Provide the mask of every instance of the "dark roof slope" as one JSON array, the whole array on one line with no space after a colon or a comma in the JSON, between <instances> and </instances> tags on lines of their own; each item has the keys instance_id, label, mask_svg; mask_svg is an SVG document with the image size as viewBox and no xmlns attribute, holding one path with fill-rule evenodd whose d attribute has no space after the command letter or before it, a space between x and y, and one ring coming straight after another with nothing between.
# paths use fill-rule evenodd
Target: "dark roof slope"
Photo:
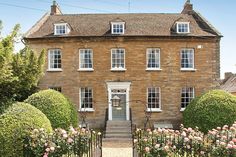
<instances>
[{"instance_id":1,"label":"dark roof slope","mask_svg":"<svg viewBox=\"0 0 236 157\"><path fill-rule=\"evenodd\" d=\"M220 88L223 90L227 91L228 92L232 92L230 93L236 92L236 74L233 74L233 75L228 78L228 79L221 84Z\"/></svg>"},{"instance_id":2,"label":"dark roof slope","mask_svg":"<svg viewBox=\"0 0 236 157\"><path fill-rule=\"evenodd\" d=\"M190 33L183 35L186 36L217 36L217 33L213 33L201 27L204 26L199 25L199 21L196 21L193 15L185 14L172 14L150 13L138 13L134 14L74 14L52 15L48 14L47 19L42 22L38 21L41 25L37 27L32 27L30 31L25 35L25 38L38 38L53 37L53 25L56 23L60 23L61 20L69 24L71 28L71 32L66 36L113 36L110 32L110 22L114 22L118 19L125 21L126 25L125 32L122 36L183 36L180 34L176 34L174 28L176 21L181 21L190 22Z\"/></svg>"}]
</instances>

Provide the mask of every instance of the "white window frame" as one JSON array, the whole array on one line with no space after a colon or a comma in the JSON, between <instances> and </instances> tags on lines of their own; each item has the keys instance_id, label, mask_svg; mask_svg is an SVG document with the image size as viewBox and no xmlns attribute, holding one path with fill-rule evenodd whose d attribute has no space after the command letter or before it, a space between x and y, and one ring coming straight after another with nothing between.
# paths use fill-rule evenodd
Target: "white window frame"
<instances>
[{"instance_id":1,"label":"white window frame","mask_svg":"<svg viewBox=\"0 0 236 157\"><path fill-rule=\"evenodd\" d=\"M161 107L161 88L159 87L148 87L146 92L147 94L147 112L162 112ZM154 88L159 90L159 108L149 108L148 105L149 89L150 88Z\"/></svg>"},{"instance_id":2,"label":"white window frame","mask_svg":"<svg viewBox=\"0 0 236 157\"><path fill-rule=\"evenodd\" d=\"M180 70L183 71L196 71L195 66L195 52L194 48L183 48L182 50L181 48L180 55ZM192 67L188 67L188 68L186 67L182 67L182 55L183 51L191 51L193 53L192 56L193 57L192 60L194 62L190 63L194 66Z\"/></svg>"},{"instance_id":3,"label":"white window frame","mask_svg":"<svg viewBox=\"0 0 236 157\"><path fill-rule=\"evenodd\" d=\"M111 33L114 34L124 34L125 32L125 22L111 22ZM114 32L114 25L122 25L122 30L124 31L120 32Z\"/></svg>"},{"instance_id":4,"label":"white window frame","mask_svg":"<svg viewBox=\"0 0 236 157\"><path fill-rule=\"evenodd\" d=\"M149 71L153 71L157 70L158 71L163 69L161 69L160 60L161 59L160 56L161 51L160 53L160 48L147 48L146 53L146 70ZM158 58L159 63L158 61L158 63L159 67L148 67L149 61L149 55L150 51L154 51L153 50L157 51L158 55L157 53L157 56L155 54L155 57L159 57Z\"/></svg>"},{"instance_id":5,"label":"white window frame","mask_svg":"<svg viewBox=\"0 0 236 157\"><path fill-rule=\"evenodd\" d=\"M178 31L175 31L179 34L185 34L190 33L190 22L176 22L176 30ZM180 32L179 29L180 25L187 25L187 31L185 32Z\"/></svg>"},{"instance_id":6,"label":"white window frame","mask_svg":"<svg viewBox=\"0 0 236 157\"><path fill-rule=\"evenodd\" d=\"M187 106L188 105L190 104L185 105L185 107L182 107L182 92L184 88L186 89L187 88L192 88L193 92L192 90L193 94L193 97L192 98L190 97L187 98L194 99L195 97L195 88L193 87L184 87L180 89L182 90L180 91L181 95L180 94L181 98L180 101L181 99L180 104L180 111L184 111ZM191 102L190 100L189 104Z\"/></svg>"},{"instance_id":7,"label":"white window frame","mask_svg":"<svg viewBox=\"0 0 236 157\"><path fill-rule=\"evenodd\" d=\"M49 49L48 52L48 70L46 71L62 71L62 53L61 49ZM61 68L51 68L50 64L51 66L51 57L50 59L51 55L49 54L56 52L54 51L59 51L60 52L61 60Z\"/></svg>"},{"instance_id":8,"label":"white window frame","mask_svg":"<svg viewBox=\"0 0 236 157\"><path fill-rule=\"evenodd\" d=\"M93 50L91 49L79 49L79 69L77 70L82 71L94 71L93 66ZM90 68L83 68L82 66L82 62L81 53L83 53L87 50L88 51L90 51L91 55L91 61L92 67Z\"/></svg>"},{"instance_id":9,"label":"white window frame","mask_svg":"<svg viewBox=\"0 0 236 157\"><path fill-rule=\"evenodd\" d=\"M126 49L120 48L115 48L111 49L111 71L126 71L125 58L125 53L126 55L125 50ZM124 58L123 56L124 60L124 67L112 67L113 63L113 57L112 59L113 54L112 56L113 52L113 51L117 51L118 50L123 50L124 54Z\"/></svg>"},{"instance_id":10,"label":"white window frame","mask_svg":"<svg viewBox=\"0 0 236 157\"><path fill-rule=\"evenodd\" d=\"M82 112L94 112L95 111L94 108L94 103L92 102L92 108L82 108L82 89L83 89L87 88L91 90L92 94L92 99L93 101L93 88L89 87L81 87L79 90L79 97L80 101L79 99L80 104L79 111Z\"/></svg>"},{"instance_id":11,"label":"white window frame","mask_svg":"<svg viewBox=\"0 0 236 157\"><path fill-rule=\"evenodd\" d=\"M54 24L54 35L62 35L69 34L70 33L70 29L68 24L66 23L56 23L58 24ZM61 27L59 26L64 26L65 28L65 33L61 33L57 32L57 27Z\"/></svg>"}]
</instances>

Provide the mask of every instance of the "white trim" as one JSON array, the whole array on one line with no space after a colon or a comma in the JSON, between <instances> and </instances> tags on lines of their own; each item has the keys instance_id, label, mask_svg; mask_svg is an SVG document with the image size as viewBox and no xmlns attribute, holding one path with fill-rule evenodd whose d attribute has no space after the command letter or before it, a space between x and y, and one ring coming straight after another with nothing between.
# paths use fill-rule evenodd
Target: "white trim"
<instances>
[{"instance_id":1,"label":"white trim","mask_svg":"<svg viewBox=\"0 0 236 157\"><path fill-rule=\"evenodd\" d=\"M82 112L94 112L96 111L92 108L87 108L81 109L81 108L77 111Z\"/></svg>"},{"instance_id":2,"label":"white trim","mask_svg":"<svg viewBox=\"0 0 236 157\"><path fill-rule=\"evenodd\" d=\"M190 33L190 22L176 22L176 32L179 34L186 34ZM186 32L179 32L179 24L187 24L188 26L188 31Z\"/></svg>"},{"instance_id":3,"label":"white trim","mask_svg":"<svg viewBox=\"0 0 236 157\"><path fill-rule=\"evenodd\" d=\"M93 49L84 49L79 49L79 67L78 71L94 71L93 66ZM91 54L92 68L81 68L81 55L80 57L81 53L82 50L85 51L83 50L88 50L92 53Z\"/></svg>"},{"instance_id":4,"label":"white trim","mask_svg":"<svg viewBox=\"0 0 236 157\"><path fill-rule=\"evenodd\" d=\"M111 53L111 71L126 71L126 60L125 62L126 58L126 52L124 48L112 48L111 51L110 55ZM124 52L124 68L113 68L112 65L113 61L112 63L112 51L115 50L123 50Z\"/></svg>"},{"instance_id":5,"label":"white trim","mask_svg":"<svg viewBox=\"0 0 236 157\"><path fill-rule=\"evenodd\" d=\"M182 112L187 108L182 108L181 107L180 112Z\"/></svg>"},{"instance_id":6,"label":"white trim","mask_svg":"<svg viewBox=\"0 0 236 157\"><path fill-rule=\"evenodd\" d=\"M160 48L147 48L146 51L146 70L154 70L152 69L160 70L161 68L161 56L160 52L161 54ZM148 56L149 50L154 50L152 49L158 50L159 63L159 67L154 68L150 68L148 67L149 55Z\"/></svg>"},{"instance_id":7,"label":"white trim","mask_svg":"<svg viewBox=\"0 0 236 157\"><path fill-rule=\"evenodd\" d=\"M61 61L61 67L62 67L62 53L61 49L57 48L53 49L48 49L48 54L47 55L48 59L47 57L48 63L48 67L47 72L51 72L49 71L54 72L59 72L63 71L62 68L55 68L50 68L50 55L51 51L55 52L53 51L58 50L60 51Z\"/></svg>"},{"instance_id":8,"label":"white trim","mask_svg":"<svg viewBox=\"0 0 236 157\"><path fill-rule=\"evenodd\" d=\"M107 82L108 99L108 120L112 120L112 107L111 100L112 90L115 89L126 89L126 120L130 120L129 117L130 119L129 114L130 116L129 109L129 94L131 82Z\"/></svg>"},{"instance_id":9,"label":"white trim","mask_svg":"<svg viewBox=\"0 0 236 157\"><path fill-rule=\"evenodd\" d=\"M162 71L162 69L158 68L146 68L146 71Z\"/></svg>"},{"instance_id":10,"label":"white trim","mask_svg":"<svg viewBox=\"0 0 236 157\"><path fill-rule=\"evenodd\" d=\"M55 23L54 26L54 35L62 35L69 34L70 33L70 29L68 23ZM57 33L57 29L55 28L58 26L65 26L65 34L61 33Z\"/></svg>"},{"instance_id":11,"label":"white trim","mask_svg":"<svg viewBox=\"0 0 236 157\"><path fill-rule=\"evenodd\" d=\"M147 102L146 100L147 103L147 107L146 105L147 109L146 111L151 112L162 112L161 105L161 89L162 88L153 86L151 87L147 87L146 92L146 96ZM158 88L159 90L159 108L148 108L148 89L150 88Z\"/></svg>"},{"instance_id":12,"label":"white trim","mask_svg":"<svg viewBox=\"0 0 236 157\"><path fill-rule=\"evenodd\" d=\"M184 71L197 71L197 69L191 68L182 68L179 70Z\"/></svg>"},{"instance_id":13,"label":"white trim","mask_svg":"<svg viewBox=\"0 0 236 157\"><path fill-rule=\"evenodd\" d=\"M92 68L84 68L82 69L77 69L77 71L86 71L91 72L95 70Z\"/></svg>"},{"instance_id":14,"label":"white trim","mask_svg":"<svg viewBox=\"0 0 236 157\"><path fill-rule=\"evenodd\" d=\"M119 35L120 34L124 34L125 32L125 22L111 22L111 33L114 34ZM119 33L113 31L113 25L122 25L123 29L123 32Z\"/></svg>"}]
</instances>

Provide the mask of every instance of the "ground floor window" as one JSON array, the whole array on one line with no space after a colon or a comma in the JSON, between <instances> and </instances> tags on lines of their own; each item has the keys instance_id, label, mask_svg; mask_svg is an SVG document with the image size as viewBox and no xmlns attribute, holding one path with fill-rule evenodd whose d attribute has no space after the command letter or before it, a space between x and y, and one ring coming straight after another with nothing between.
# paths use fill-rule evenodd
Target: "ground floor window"
<instances>
[{"instance_id":1,"label":"ground floor window","mask_svg":"<svg viewBox=\"0 0 236 157\"><path fill-rule=\"evenodd\" d=\"M86 87L84 88L80 88L80 110L83 111L88 111L93 110L93 92L92 88Z\"/></svg>"},{"instance_id":2,"label":"ground floor window","mask_svg":"<svg viewBox=\"0 0 236 157\"><path fill-rule=\"evenodd\" d=\"M181 94L181 110L184 110L194 97L194 88L192 87L184 87L183 89L182 87Z\"/></svg>"},{"instance_id":3,"label":"ground floor window","mask_svg":"<svg viewBox=\"0 0 236 157\"><path fill-rule=\"evenodd\" d=\"M150 111L160 110L161 109L160 98L160 88L158 87L151 87L147 89L148 109Z\"/></svg>"}]
</instances>

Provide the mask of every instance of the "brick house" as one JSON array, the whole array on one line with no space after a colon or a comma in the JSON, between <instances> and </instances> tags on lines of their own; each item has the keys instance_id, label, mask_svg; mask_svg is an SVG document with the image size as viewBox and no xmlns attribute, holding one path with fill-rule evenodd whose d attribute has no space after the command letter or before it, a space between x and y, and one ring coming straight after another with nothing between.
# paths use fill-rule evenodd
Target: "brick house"
<instances>
[{"instance_id":1,"label":"brick house","mask_svg":"<svg viewBox=\"0 0 236 157\"><path fill-rule=\"evenodd\" d=\"M77 106L79 112L86 112L87 120L92 127L103 127L105 123L106 115L108 120L130 120L131 114L133 122L139 126L143 126L145 119L145 114L151 113L151 123L171 123L175 127L181 123L182 113L192 98L204 92L217 87L220 77L220 40L222 36L210 23L197 12L193 10L193 5L187 1L182 12L173 14L165 13L106 14L63 14L55 1L51 7L51 12L44 15L26 34L24 38L25 42L33 49L38 52L45 48L48 53L45 68L45 75L41 80L39 86L42 89L52 88L60 91L71 99ZM113 106L111 102L115 96L119 97L121 106L118 108Z\"/></svg>"}]
</instances>

